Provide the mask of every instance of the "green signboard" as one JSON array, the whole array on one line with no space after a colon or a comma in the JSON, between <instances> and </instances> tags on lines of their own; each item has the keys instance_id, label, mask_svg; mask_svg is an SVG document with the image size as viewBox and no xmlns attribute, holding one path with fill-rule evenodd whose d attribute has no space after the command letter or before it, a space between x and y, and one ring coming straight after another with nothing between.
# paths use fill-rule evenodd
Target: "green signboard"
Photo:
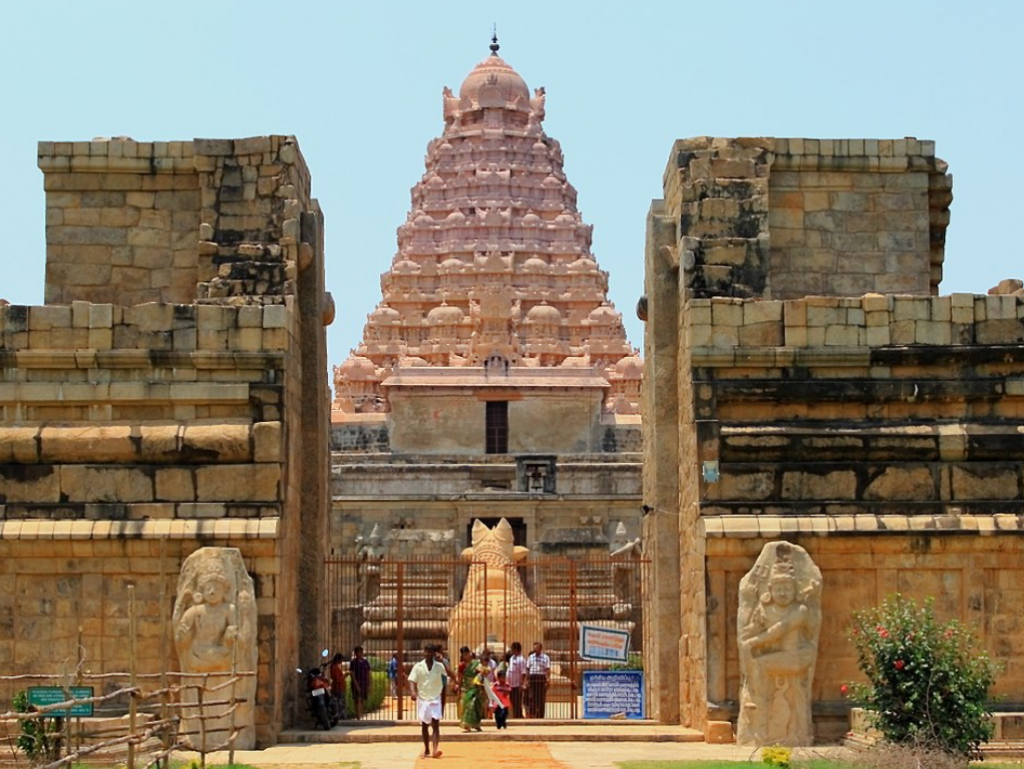
<instances>
[{"instance_id":1,"label":"green signboard","mask_svg":"<svg viewBox=\"0 0 1024 769\"><path fill-rule=\"evenodd\" d=\"M66 691L60 687L28 687L28 703L38 708L63 702L73 699L93 698L94 694L94 687L71 687ZM73 705L70 709L57 709L46 711L46 715L54 717L91 717L93 713L93 703Z\"/></svg>"}]
</instances>

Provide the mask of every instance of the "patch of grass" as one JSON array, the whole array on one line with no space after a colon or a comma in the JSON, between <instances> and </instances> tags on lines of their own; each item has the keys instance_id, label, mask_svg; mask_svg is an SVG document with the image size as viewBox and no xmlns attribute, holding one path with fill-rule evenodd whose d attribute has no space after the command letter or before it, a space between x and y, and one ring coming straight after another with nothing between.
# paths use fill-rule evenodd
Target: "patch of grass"
<instances>
[{"instance_id":1,"label":"patch of grass","mask_svg":"<svg viewBox=\"0 0 1024 769\"><path fill-rule=\"evenodd\" d=\"M622 769L735 769L742 766L751 769L764 766L758 761L696 760L649 760L619 762L615 764ZM857 769L857 764L837 760L819 759L798 760L792 763L793 769ZM971 769L1024 769L1024 761L1006 762L983 761L971 763Z\"/></svg>"},{"instance_id":2,"label":"patch of grass","mask_svg":"<svg viewBox=\"0 0 1024 769\"><path fill-rule=\"evenodd\" d=\"M739 767L745 767L751 769L765 766L759 761L701 760L652 760L650 761L629 761L616 763L622 769L735 769ZM853 765L848 763L823 759L815 759L803 760L799 759L792 762L793 769L850 769ZM985 769L997 769L989 765L986 765Z\"/></svg>"}]
</instances>

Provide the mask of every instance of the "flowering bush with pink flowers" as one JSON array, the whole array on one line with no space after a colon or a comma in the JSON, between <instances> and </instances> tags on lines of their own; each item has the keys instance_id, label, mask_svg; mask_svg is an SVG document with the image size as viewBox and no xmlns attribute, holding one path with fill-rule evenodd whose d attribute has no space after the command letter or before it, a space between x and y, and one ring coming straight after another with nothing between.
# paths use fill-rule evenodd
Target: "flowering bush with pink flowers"
<instances>
[{"instance_id":1,"label":"flowering bush with pink flowers","mask_svg":"<svg viewBox=\"0 0 1024 769\"><path fill-rule=\"evenodd\" d=\"M941 624L935 620L932 598L921 605L896 593L876 608L855 613L851 637L858 653L858 663L869 682L844 685L842 692L869 711L874 725L889 742L900 744L930 745L949 753L973 756L992 733L987 692L995 679L997 667L979 646L972 632L956 620Z\"/></svg>"}]
</instances>

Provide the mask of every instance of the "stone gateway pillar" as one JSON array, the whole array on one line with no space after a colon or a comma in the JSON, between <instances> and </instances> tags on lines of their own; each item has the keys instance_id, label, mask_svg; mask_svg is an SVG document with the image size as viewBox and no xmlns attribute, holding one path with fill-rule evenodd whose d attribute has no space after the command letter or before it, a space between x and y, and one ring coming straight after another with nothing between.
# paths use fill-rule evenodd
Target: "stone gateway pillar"
<instances>
[{"instance_id":1,"label":"stone gateway pillar","mask_svg":"<svg viewBox=\"0 0 1024 769\"><path fill-rule=\"evenodd\" d=\"M740 582L737 632L741 673L739 718L737 729L737 742L742 745L809 745L813 743L813 726L811 716L811 688L817 656L821 617L821 572L803 548L786 542L767 543L752 569Z\"/></svg>"},{"instance_id":2,"label":"stone gateway pillar","mask_svg":"<svg viewBox=\"0 0 1024 769\"><path fill-rule=\"evenodd\" d=\"M205 720L205 736L201 732L198 716L229 711L230 705L212 705L201 714L196 707L183 708L182 730L190 736L185 739L198 748L206 750L225 744L234 728L239 731L235 744L235 749L253 749L255 745L254 702L257 660L256 611L253 581L245 568L240 551L236 548L204 547L191 554L184 562L179 579L173 613L174 638L182 673L212 674L204 679L192 677L183 678L181 682L186 687L201 683L207 685L204 701L241 699L233 713L220 718ZM183 703L196 703L198 689L184 688L181 699ZM231 686L216 688L230 681L232 672L250 673Z\"/></svg>"}]
</instances>

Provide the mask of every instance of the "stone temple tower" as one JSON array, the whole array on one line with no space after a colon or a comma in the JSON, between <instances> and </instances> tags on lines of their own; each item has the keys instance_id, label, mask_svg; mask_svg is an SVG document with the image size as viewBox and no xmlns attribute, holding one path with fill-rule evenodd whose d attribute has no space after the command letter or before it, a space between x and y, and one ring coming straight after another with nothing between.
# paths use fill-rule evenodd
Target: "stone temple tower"
<instances>
[{"instance_id":1,"label":"stone temple tower","mask_svg":"<svg viewBox=\"0 0 1024 769\"><path fill-rule=\"evenodd\" d=\"M568 621L569 561L604 564L587 571L587 615L621 629L639 629L639 582L620 597L607 561L619 528L634 542L641 530L641 360L626 338L621 317L607 299L608 278L591 255L591 228L581 217L558 142L544 134L545 92L534 90L499 56L495 40L489 56L470 71L457 93L443 89L443 132L428 145L423 176L412 190L409 214L398 230L398 250L382 280L382 299L367 319L361 343L334 372L330 550L341 559L328 570L333 600L330 639L336 649L360 645L385 660L398 648L394 628L400 603L405 649L421 649L423 643L470 644L543 641L553 660L565 666L576 640ZM467 557L480 560L480 532L500 532L508 557L488 572L459 570ZM516 568L530 570L530 578L521 583Z\"/></svg>"},{"instance_id":2,"label":"stone temple tower","mask_svg":"<svg viewBox=\"0 0 1024 769\"><path fill-rule=\"evenodd\" d=\"M361 344L335 372L334 423L366 423L349 415L391 412L401 381L418 374L439 385L455 382L423 369L447 368L463 385L500 374L511 388L529 379L525 370L559 369L571 378L603 379L602 411L636 415L642 366L625 334L620 316L607 299L608 278L591 255L592 227L584 222L576 205L576 191L566 178L560 144L544 133L545 89L530 91L522 78L499 56L496 41L489 56L470 72L456 95L446 87L443 93L444 131L428 145L423 178L413 187L410 214L398 230L398 250L389 271L382 276L382 301L368 317Z\"/></svg>"},{"instance_id":3,"label":"stone temple tower","mask_svg":"<svg viewBox=\"0 0 1024 769\"><path fill-rule=\"evenodd\" d=\"M544 134L545 92L533 89L499 55L495 40L490 55L471 70L457 93L443 89L443 132L428 145L423 176L412 189L409 214L398 230L398 249L382 281L382 299L367 319L362 340L346 361L334 369L331 548L340 555L353 555L377 526L380 555L391 559L456 557L470 544L473 522L480 519L490 527L507 518L518 545L542 555L607 555L612 534L621 523L634 538L640 530L640 395L643 363L626 338L621 316L607 298L608 279L591 254L591 229L578 212L576 191L566 177L560 143Z\"/></svg>"}]
</instances>

